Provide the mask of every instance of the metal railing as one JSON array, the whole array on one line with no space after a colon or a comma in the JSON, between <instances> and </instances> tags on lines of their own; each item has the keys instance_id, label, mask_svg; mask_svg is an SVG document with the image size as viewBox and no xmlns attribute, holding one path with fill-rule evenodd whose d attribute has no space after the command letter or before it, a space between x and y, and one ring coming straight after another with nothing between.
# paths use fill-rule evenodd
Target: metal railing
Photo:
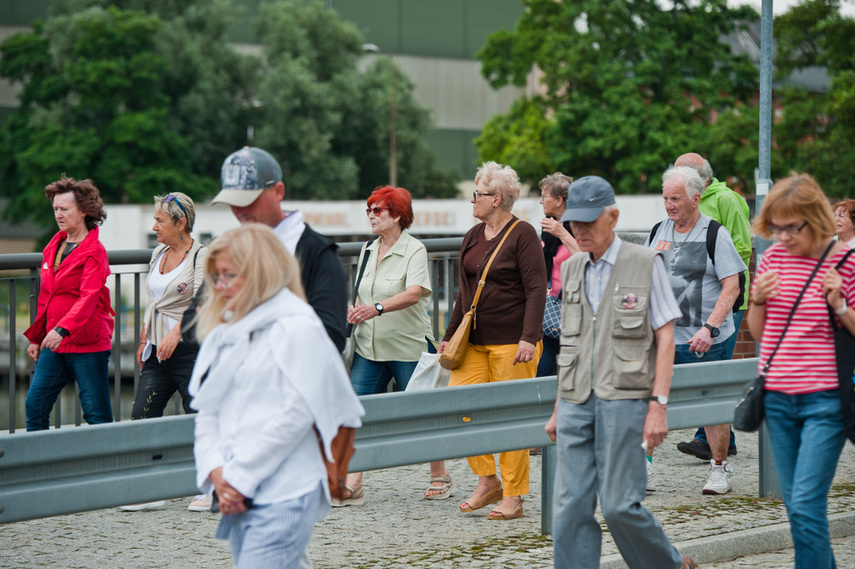
<instances>
[{"instance_id":1,"label":"metal railing","mask_svg":"<svg viewBox=\"0 0 855 569\"><path fill-rule=\"evenodd\" d=\"M193 446L193 416L183 416L0 436L0 523L5 523L196 494ZM367 412L355 439L357 451L350 465L351 471L363 471L542 446L542 531L550 534L555 463L553 448L543 429L553 410L558 385L554 377L431 390L424 392L373 395L360 398ZM732 422L734 405L744 385L756 375L757 359L675 366L668 413L669 428L678 429ZM768 447L762 434L760 440L760 496L774 493L777 486L773 468L768 464Z\"/></svg>"},{"instance_id":2,"label":"metal railing","mask_svg":"<svg viewBox=\"0 0 855 569\"><path fill-rule=\"evenodd\" d=\"M22 334L36 316L39 285L39 269L42 259L41 253L0 255L0 271L13 271L20 274L0 277L0 290L8 291L9 301L6 305L6 317L0 326L0 402L6 395L9 406L0 410L0 429L7 429L11 434L23 427L25 396L34 365L26 355L27 341ZM108 281L116 314L110 365L113 415L116 422L129 419L133 396L138 386L139 370L135 356L143 313L141 292L152 249L108 251L109 264L115 271ZM436 338L445 330L445 315L452 310L458 282L456 261L463 237L426 239L422 241L428 250L433 294L431 300L431 318ZM76 386L64 389L52 412L52 424L56 427L82 424L82 415ZM348 273L348 289L352 286L356 261L363 243L339 243L339 254ZM166 411L167 416L180 414L180 400L176 394ZM73 420L63 419L64 410L73 414Z\"/></svg>"}]
</instances>

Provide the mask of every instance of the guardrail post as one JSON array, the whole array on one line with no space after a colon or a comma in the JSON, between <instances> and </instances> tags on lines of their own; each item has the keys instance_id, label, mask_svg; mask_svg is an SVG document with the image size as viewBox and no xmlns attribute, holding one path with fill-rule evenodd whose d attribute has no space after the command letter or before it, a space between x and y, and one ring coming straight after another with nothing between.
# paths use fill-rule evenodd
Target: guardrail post
<instances>
[{"instance_id":1,"label":"guardrail post","mask_svg":"<svg viewBox=\"0 0 855 569\"><path fill-rule=\"evenodd\" d=\"M542 446L541 463L541 531L542 535L552 535L553 501L555 489L555 478L557 462L557 451L554 445Z\"/></svg>"},{"instance_id":2,"label":"guardrail post","mask_svg":"<svg viewBox=\"0 0 855 569\"><path fill-rule=\"evenodd\" d=\"M766 423L764 422L758 434L759 480L759 497L770 497L778 499L782 499L782 493L779 481L777 477L775 464Z\"/></svg>"}]
</instances>

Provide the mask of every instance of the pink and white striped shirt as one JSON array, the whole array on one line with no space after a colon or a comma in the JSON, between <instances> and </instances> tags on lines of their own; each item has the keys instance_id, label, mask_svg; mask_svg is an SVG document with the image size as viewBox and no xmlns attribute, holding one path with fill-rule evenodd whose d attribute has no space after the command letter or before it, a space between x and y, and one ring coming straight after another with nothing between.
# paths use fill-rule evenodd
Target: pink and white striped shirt
<instances>
[{"instance_id":1,"label":"pink and white striped shirt","mask_svg":"<svg viewBox=\"0 0 855 569\"><path fill-rule=\"evenodd\" d=\"M845 253L845 248L832 258L826 258L801 300L787 329L780 347L772 361L766 380L766 389L791 394L802 394L838 388L838 379L833 336L825 297L822 292L822 282L826 272L840 261ZM763 368L782 333L791 309L798 295L817 263L816 259L789 254L783 246L775 244L766 251L757 268L757 276L769 271L776 271L781 279L779 295L766 301L766 319L762 337L759 370ZM855 306L855 254L839 269L843 282L841 292L850 306Z\"/></svg>"}]
</instances>

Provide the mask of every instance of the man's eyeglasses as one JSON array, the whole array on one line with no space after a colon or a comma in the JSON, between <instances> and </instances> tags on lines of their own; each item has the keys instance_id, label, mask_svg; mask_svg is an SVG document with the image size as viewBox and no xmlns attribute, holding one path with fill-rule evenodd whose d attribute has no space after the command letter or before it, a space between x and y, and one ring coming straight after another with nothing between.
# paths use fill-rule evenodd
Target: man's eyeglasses
<instances>
[{"instance_id":1,"label":"man's eyeglasses","mask_svg":"<svg viewBox=\"0 0 855 569\"><path fill-rule=\"evenodd\" d=\"M807 226L807 220L801 226L791 225L786 226L782 227L770 224L767 227L770 232L775 235L780 235L783 231L791 235L796 235L800 233L803 228Z\"/></svg>"},{"instance_id":2,"label":"man's eyeglasses","mask_svg":"<svg viewBox=\"0 0 855 569\"><path fill-rule=\"evenodd\" d=\"M371 215L372 213L377 217L379 216L381 212L385 210L390 211L389 208L383 207L370 207L366 208L366 215Z\"/></svg>"},{"instance_id":3,"label":"man's eyeglasses","mask_svg":"<svg viewBox=\"0 0 855 569\"><path fill-rule=\"evenodd\" d=\"M181 203L173 194L170 194L165 197L164 202L166 203L173 202L173 200L178 207L179 207L186 217L188 216L187 212L184 207Z\"/></svg>"},{"instance_id":4,"label":"man's eyeglasses","mask_svg":"<svg viewBox=\"0 0 855 569\"><path fill-rule=\"evenodd\" d=\"M209 275L214 284L214 289L227 289L231 287L234 281L240 275L232 273L210 273Z\"/></svg>"},{"instance_id":5,"label":"man's eyeglasses","mask_svg":"<svg viewBox=\"0 0 855 569\"><path fill-rule=\"evenodd\" d=\"M476 202L477 201L479 196L490 196L497 195L494 193L483 193L475 191L473 193L473 198Z\"/></svg>"}]
</instances>

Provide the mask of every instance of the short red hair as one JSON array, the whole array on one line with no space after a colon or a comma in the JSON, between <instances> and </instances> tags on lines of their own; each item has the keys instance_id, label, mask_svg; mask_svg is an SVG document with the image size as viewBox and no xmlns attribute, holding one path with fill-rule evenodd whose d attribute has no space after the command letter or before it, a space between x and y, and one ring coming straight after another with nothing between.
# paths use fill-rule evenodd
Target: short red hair
<instances>
[{"instance_id":1,"label":"short red hair","mask_svg":"<svg viewBox=\"0 0 855 569\"><path fill-rule=\"evenodd\" d=\"M379 204L380 206L388 208L392 217L399 217L399 225L404 229L408 229L411 225L414 219L411 195L409 191L403 188L398 188L387 185L377 187L368 198L367 203L369 207Z\"/></svg>"}]
</instances>

